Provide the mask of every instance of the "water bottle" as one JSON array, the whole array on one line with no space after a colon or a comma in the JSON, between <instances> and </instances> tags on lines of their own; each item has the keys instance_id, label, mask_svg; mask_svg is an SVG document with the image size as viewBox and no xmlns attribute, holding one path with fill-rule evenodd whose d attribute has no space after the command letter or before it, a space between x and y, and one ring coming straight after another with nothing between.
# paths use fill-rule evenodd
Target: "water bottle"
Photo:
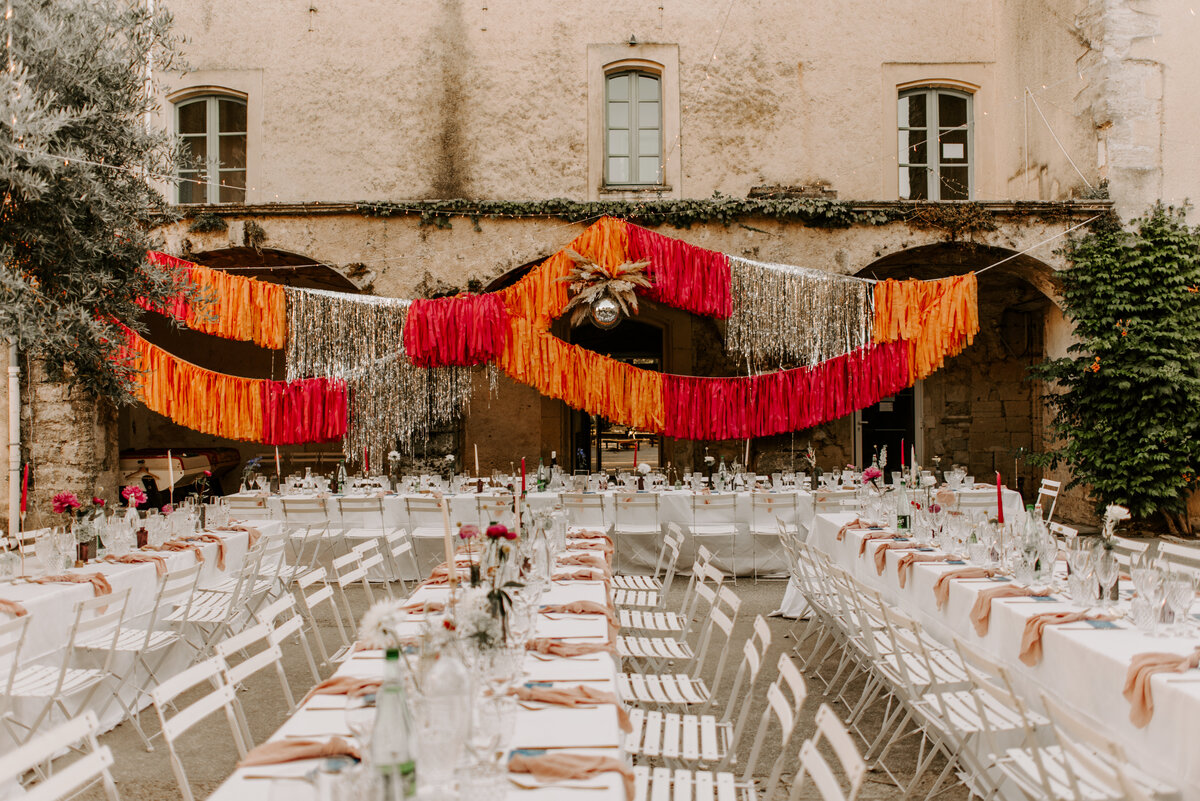
<instances>
[{"instance_id":1,"label":"water bottle","mask_svg":"<svg viewBox=\"0 0 1200 801\"><path fill-rule=\"evenodd\" d=\"M371 742L371 762L381 779L384 801L397 801L417 797L414 727L410 715L399 660L399 650L389 649L386 654L384 679L376 695L377 712Z\"/></svg>"},{"instance_id":2,"label":"water bottle","mask_svg":"<svg viewBox=\"0 0 1200 801\"><path fill-rule=\"evenodd\" d=\"M896 529L899 533L907 535L911 530L911 505L907 493L904 479L902 478L898 486L896 493Z\"/></svg>"}]
</instances>

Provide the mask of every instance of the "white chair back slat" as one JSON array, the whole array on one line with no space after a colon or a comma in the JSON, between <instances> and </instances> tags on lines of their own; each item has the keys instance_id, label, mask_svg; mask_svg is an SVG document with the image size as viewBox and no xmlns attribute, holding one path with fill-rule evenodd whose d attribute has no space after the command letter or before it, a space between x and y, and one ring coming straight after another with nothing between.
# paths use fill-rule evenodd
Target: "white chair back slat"
<instances>
[{"instance_id":1,"label":"white chair back slat","mask_svg":"<svg viewBox=\"0 0 1200 801\"><path fill-rule=\"evenodd\" d=\"M110 770L115 761L108 746L99 746L96 736L99 726L95 712L89 710L83 714L49 730L34 735L28 742L0 758L0 787L15 785L26 773L51 760L68 748L82 749L85 755L69 764L69 769L56 771L20 794L21 801L60 801L70 798L94 783L100 782L106 797L111 801L118 801L118 794Z\"/></svg>"}]
</instances>

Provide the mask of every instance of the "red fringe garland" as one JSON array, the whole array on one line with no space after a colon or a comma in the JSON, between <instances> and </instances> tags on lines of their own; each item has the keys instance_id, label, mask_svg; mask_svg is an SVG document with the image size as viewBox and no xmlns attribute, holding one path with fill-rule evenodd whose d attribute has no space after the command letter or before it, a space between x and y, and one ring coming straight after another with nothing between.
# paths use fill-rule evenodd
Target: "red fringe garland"
<instances>
[{"instance_id":1,"label":"red fringe garland","mask_svg":"<svg viewBox=\"0 0 1200 801\"><path fill-rule=\"evenodd\" d=\"M137 304L144 309L171 317L185 324L190 314L190 305L181 289L165 306L156 306L144 298L137 298ZM173 282L175 286L185 286L189 283L192 263L177 258L157 251L150 251L147 255L149 263L159 266L173 269Z\"/></svg>"},{"instance_id":2,"label":"red fringe garland","mask_svg":"<svg viewBox=\"0 0 1200 801\"><path fill-rule=\"evenodd\" d=\"M639 289L638 292L653 300L693 313L720 318L728 318L732 313L731 282L731 270L727 256L723 253L707 250L648 230L632 224L626 224L628 240L627 256L630 261L649 260L647 271L654 285L649 289Z\"/></svg>"},{"instance_id":3,"label":"red fringe garland","mask_svg":"<svg viewBox=\"0 0 1200 801\"><path fill-rule=\"evenodd\" d=\"M345 435L348 425L347 393L345 384L335 379L323 378L309 378L290 382L274 381L261 381L261 393L263 412L262 443L279 445L312 442L322 442L339 439Z\"/></svg>"},{"instance_id":4,"label":"red fringe garland","mask_svg":"<svg viewBox=\"0 0 1200 801\"><path fill-rule=\"evenodd\" d=\"M720 440L764 436L809 428L869 406L909 385L908 342L899 342L867 346L817 365L755 376L721 378L693 377L665 374L663 378L665 436L698 440Z\"/></svg>"},{"instance_id":5,"label":"red fringe garland","mask_svg":"<svg viewBox=\"0 0 1200 801\"><path fill-rule=\"evenodd\" d=\"M500 294L466 295L428 300L414 300L408 313L404 329L404 347L414 365L424 367L463 366L485 363L499 357L505 348L509 326L508 313L501 295Z\"/></svg>"}]
</instances>

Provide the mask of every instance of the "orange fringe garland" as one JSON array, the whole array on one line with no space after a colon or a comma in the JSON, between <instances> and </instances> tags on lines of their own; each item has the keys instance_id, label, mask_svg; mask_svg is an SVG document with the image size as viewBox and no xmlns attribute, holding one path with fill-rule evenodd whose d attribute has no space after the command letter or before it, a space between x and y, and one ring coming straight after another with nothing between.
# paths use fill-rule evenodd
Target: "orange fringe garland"
<instances>
[{"instance_id":1,"label":"orange fringe garland","mask_svg":"<svg viewBox=\"0 0 1200 801\"><path fill-rule=\"evenodd\" d=\"M972 342L979 330L977 277L973 273L933 281L907 280L902 282L889 279L876 284L874 294L874 318L873 339L878 344L906 340L910 348L909 368L910 383L926 377L943 366L946 358L957 355Z\"/></svg>"},{"instance_id":2,"label":"orange fringe garland","mask_svg":"<svg viewBox=\"0 0 1200 801\"><path fill-rule=\"evenodd\" d=\"M286 338L286 300L283 286L227 273L153 251L148 254L151 263L183 272L191 286L198 291L198 300L190 304L173 304L175 309L186 308L186 318L180 320L194 330L224 338L252 342L269 349L283 349Z\"/></svg>"},{"instance_id":3,"label":"orange fringe garland","mask_svg":"<svg viewBox=\"0 0 1200 801\"><path fill-rule=\"evenodd\" d=\"M126 327L126 341L114 358L134 369L135 397L151 410L169 418L175 423L200 432L232 439L281 444L311 441L327 441L342 437L346 428L345 386L340 383L325 379L306 379L289 383L227 375L208 370L180 359L149 342L132 330Z\"/></svg>"}]
</instances>

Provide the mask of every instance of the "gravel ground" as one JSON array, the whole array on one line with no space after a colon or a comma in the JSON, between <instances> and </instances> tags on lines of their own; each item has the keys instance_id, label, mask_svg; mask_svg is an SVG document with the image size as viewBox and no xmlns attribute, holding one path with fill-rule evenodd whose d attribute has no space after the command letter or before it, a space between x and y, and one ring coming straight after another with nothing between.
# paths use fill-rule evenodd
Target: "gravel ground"
<instances>
[{"instance_id":1,"label":"gravel ground","mask_svg":"<svg viewBox=\"0 0 1200 801\"><path fill-rule=\"evenodd\" d=\"M159 739L153 752L146 752L131 725L123 724L100 739L115 752L114 774L124 801L158 801L180 797L166 750ZM217 713L192 729L180 742L180 755L197 799L207 797L232 771L237 758L224 715ZM255 742L263 742L288 716L287 702L275 673L269 670L251 679L238 694L247 711ZM741 579L733 585L742 602L730 657L740 657L740 644L749 634L756 614L768 615L778 604L784 591L784 582ZM800 743L815 732L814 716L822 701L830 703L840 716L846 715L846 706L823 694L824 683L810 674L806 675L809 693L801 717L800 725L785 753L785 776L794 775ZM314 682L299 644L292 643L284 647L284 667L294 696L298 700ZM780 653L793 651L795 621L768 618L773 640L765 668L772 676ZM909 737L893 750L887 766L904 781L911 777L918 756L919 738ZM869 801L899 797L900 792L883 771L870 771L859 797ZM753 698L752 718L740 748L740 765L744 765L759 717L765 705L765 683L761 682ZM773 726L757 774L765 777L780 751L781 738ZM863 726L870 736L882 722L882 706L870 711ZM367 605L361 589L349 595L356 615L361 615ZM718 698L726 698L738 663L734 660L726 673L726 685L718 690ZM152 708L142 714L147 731L158 732L157 718ZM678 579L669 602L672 607L678 605L687 577ZM942 794L945 799L967 798L966 788L957 786ZM330 642L334 642L333 620L320 621ZM926 777L926 787L943 767L939 759ZM800 798L820 798L810 786ZM81 798L103 799L97 788ZM837 661L830 661L823 675L831 676ZM856 700L858 687L852 686L849 699Z\"/></svg>"}]
</instances>

